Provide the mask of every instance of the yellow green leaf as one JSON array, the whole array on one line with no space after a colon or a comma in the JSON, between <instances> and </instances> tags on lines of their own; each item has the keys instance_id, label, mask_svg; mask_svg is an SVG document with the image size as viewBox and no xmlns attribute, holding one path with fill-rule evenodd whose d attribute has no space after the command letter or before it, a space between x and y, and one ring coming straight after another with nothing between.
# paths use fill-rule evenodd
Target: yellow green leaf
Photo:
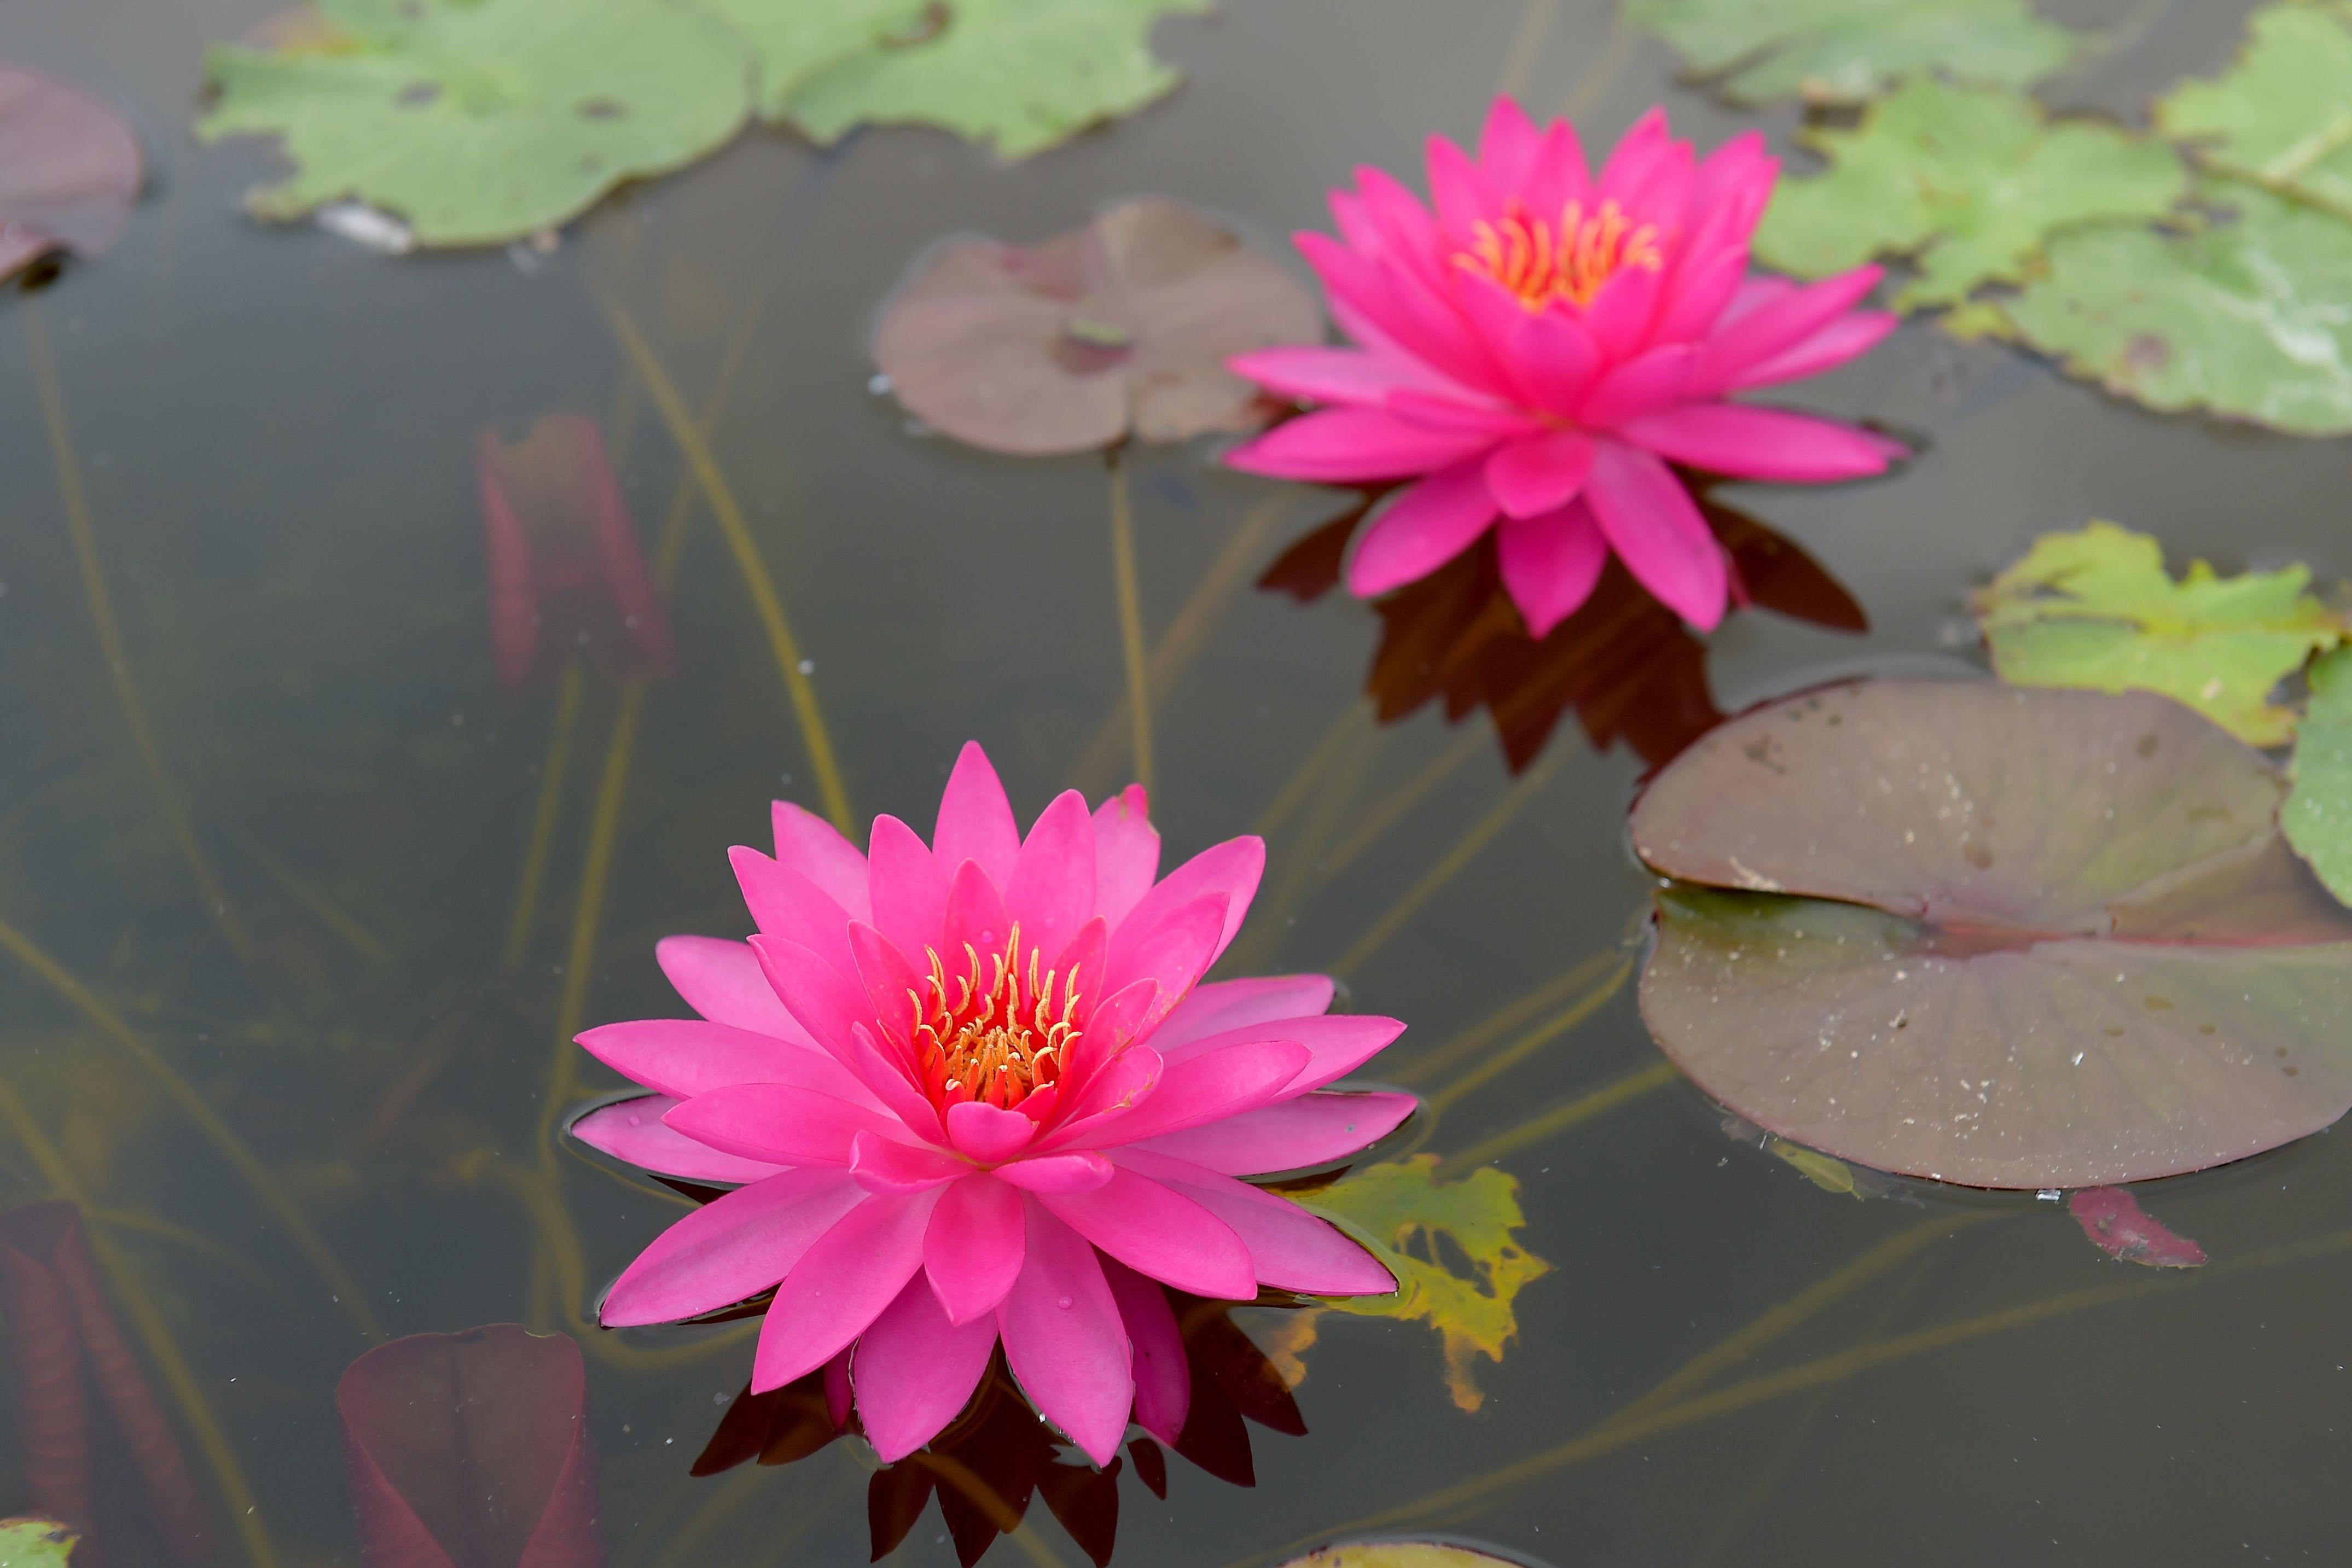
<instances>
[{"instance_id":1,"label":"yellow green leaf","mask_svg":"<svg viewBox=\"0 0 2352 1568\"><path fill-rule=\"evenodd\" d=\"M1461 1181L1440 1182L1437 1157L1424 1153L1406 1161L1371 1166L1298 1199L1307 1208L1333 1221L1370 1249L1398 1279L1400 1289L1391 1296L1331 1300L1328 1306L1349 1313L1428 1321L1444 1339L1448 1388L1459 1408L1476 1410L1485 1397L1474 1380L1474 1355L1482 1354L1499 1363L1517 1330L1515 1298L1523 1285L1549 1271L1550 1266L1518 1247L1512 1234L1524 1225L1517 1179L1494 1167L1481 1167ZM1464 1275L1444 1261L1454 1248L1471 1269Z\"/></svg>"},{"instance_id":2,"label":"yellow green leaf","mask_svg":"<svg viewBox=\"0 0 2352 1568\"><path fill-rule=\"evenodd\" d=\"M1773 1136L1764 1144L1766 1152L1788 1163L1822 1190L1854 1196L1858 1201L1864 1195L1858 1191L1853 1171L1845 1163L1797 1143Z\"/></svg>"},{"instance_id":3,"label":"yellow green leaf","mask_svg":"<svg viewBox=\"0 0 2352 1568\"><path fill-rule=\"evenodd\" d=\"M68 1568L79 1536L71 1527L48 1518L20 1517L0 1520L0 1568Z\"/></svg>"},{"instance_id":4,"label":"yellow green leaf","mask_svg":"<svg viewBox=\"0 0 2352 1568\"><path fill-rule=\"evenodd\" d=\"M1368 1542L1325 1547L1281 1564L1279 1568L1517 1568L1510 1561L1459 1546L1430 1542Z\"/></svg>"},{"instance_id":5,"label":"yellow green leaf","mask_svg":"<svg viewBox=\"0 0 2352 1568\"><path fill-rule=\"evenodd\" d=\"M2158 542L2111 523L2096 521L2080 531L2045 535L1976 596L1974 608L1999 677L2015 685L2153 690L2185 703L2255 746L2281 745L2294 736L2295 714L2270 699L2279 681L2345 638L2345 622L2306 592L2311 574L2301 565L2223 578L2200 560L2178 582L2167 574Z\"/></svg>"}]
</instances>

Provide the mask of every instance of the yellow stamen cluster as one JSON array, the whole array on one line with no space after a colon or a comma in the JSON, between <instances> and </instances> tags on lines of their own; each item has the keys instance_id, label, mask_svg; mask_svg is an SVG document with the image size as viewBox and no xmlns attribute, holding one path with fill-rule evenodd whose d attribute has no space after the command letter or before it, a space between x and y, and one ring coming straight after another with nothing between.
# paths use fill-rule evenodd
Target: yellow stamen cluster
<instances>
[{"instance_id":1,"label":"yellow stamen cluster","mask_svg":"<svg viewBox=\"0 0 2352 1568\"><path fill-rule=\"evenodd\" d=\"M1032 947L1024 962L1017 923L1009 934L1005 952L989 956L984 984L982 956L969 943L964 944L965 971L950 975L937 950L926 948L930 973L908 994L914 1009L913 1045L929 1093L941 1105L979 1100L1008 1110L1060 1078L1078 1032L1071 1021L1079 997L1079 975L1075 965L1066 976L1041 968L1041 953Z\"/></svg>"},{"instance_id":2,"label":"yellow stamen cluster","mask_svg":"<svg viewBox=\"0 0 2352 1568\"><path fill-rule=\"evenodd\" d=\"M1506 287L1530 310L1539 310L1557 299L1586 307L1611 277L1627 267L1656 271L1664 266L1654 224L1632 225L1615 198L1604 199L1589 216L1579 201L1566 203L1557 222L1528 216L1524 205L1514 197L1499 223L1481 219L1474 226L1472 247L1453 256L1454 265L1481 273Z\"/></svg>"}]
</instances>

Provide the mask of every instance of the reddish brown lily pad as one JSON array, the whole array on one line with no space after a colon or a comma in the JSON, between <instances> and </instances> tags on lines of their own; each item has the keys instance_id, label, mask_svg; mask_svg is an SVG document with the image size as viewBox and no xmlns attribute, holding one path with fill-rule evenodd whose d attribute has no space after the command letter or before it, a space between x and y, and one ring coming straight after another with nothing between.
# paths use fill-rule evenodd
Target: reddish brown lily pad
<instances>
[{"instance_id":1,"label":"reddish brown lily pad","mask_svg":"<svg viewBox=\"0 0 2352 1568\"><path fill-rule=\"evenodd\" d=\"M904 407L949 436L987 449L1020 455L1065 454L1106 447L1130 433L1150 443L1180 441L1206 432L1246 430L1259 422L1256 389L1224 367L1227 358L1259 348L1320 340L1322 314L1312 294L1280 264L1248 248L1232 230L1174 201L1147 197L1110 206L1089 224L1028 247L980 237L952 241L929 258L887 305L874 342L874 357Z\"/></svg>"},{"instance_id":2,"label":"reddish brown lily pad","mask_svg":"<svg viewBox=\"0 0 2352 1568\"><path fill-rule=\"evenodd\" d=\"M138 142L126 122L109 106L72 86L8 62L0 62L0 279L5 279L45 255L62 248L88 258L105 250L118 236L143 183L143 167Z\"/></svg>"},{"instance_id":3,"label":"reddish brown lily pad","mask_svg":"<svg viewBox=\"0 0 2352 1568\"><path fill-rule=\"evenodd\" d=\"M2352 914L2329 898L2277 833L2284 783L2267 760L2188 709L2151 694L2021 689L1973 681L1875 681L1831 688L1749 712L1697 742L1654 781L1633 812L1633 840L1645 862L1685 883L1660 892L1660 941L1642 980L1643 1014L1663 1047L1707 1093L1772 1132L1872 1168L1991 1188L2095 1187L2189 1171L2247 1156L2326 1127L2352 1107Z\"/></svg>"},{"instance_id":4,"label":"reddish brown lily pad","mask_svg":"<svg viewBox=\"0 0 2352 1568\"><path fill-rule=\"evenodd\" d=\"M2205 1252L2193 1239L2180 1237L2144 1212L2128 1190L2107 1186L2074 1192L2068 1199L2068 1209L2093 1244L2116 1259L2154 1268L2200 1267L2208 1261Z\"/></svg>"}]
</instances>

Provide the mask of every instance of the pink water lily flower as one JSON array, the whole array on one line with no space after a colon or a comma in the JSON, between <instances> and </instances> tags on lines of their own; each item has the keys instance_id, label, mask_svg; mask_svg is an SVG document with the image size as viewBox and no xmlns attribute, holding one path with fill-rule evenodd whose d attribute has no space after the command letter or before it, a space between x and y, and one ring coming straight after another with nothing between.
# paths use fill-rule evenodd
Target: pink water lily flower
<instances>
[{"instance_id":1,"label":"pink water lily flower","mask_svg":"<svg viewBox=\"0 0 2352 1568\"><path fill-rule=\"evenodd\" d=\"M648 1171L699 1182L744 1184L672 1226L624 1272L601 1306L608 1326L690 1318L776 1289L758 1339L751 1388L774 1389L819 1368L847 1381L866 1432L887 1462L921 1447L963 1408L1001 1339L1010 1368L1037 1408L1099 1464L1108 1462L1134 1415L1171 1443L1181 1427L1190 1383L1166 1285L1211 1299L1252 1300L1260 1287L1326 1295L1386 1293L1395 1281L1364 1249L1297 1205L1236 1179L1334 1162L1371 1143L1411 1114L1411 1095L1327 1090L1402 1031L1391 1018L1326 1016L1333 982L1311 975L1200 983L1238 930L1264 868L1260 840L1234 838L1159 879L1160 842L1136 785L1091 812L1075 791L1055 799L1023 838L997 775L977 744L966 745L948 783L930 844L894 816L877 817L866 855L805 810L777 803L774 858L739 847L732 863L759 933L745 942L678 935L658 944L660 965L699 1019L627 1022L588 1030L579 1043L654 1095L604 1108L574 1125L583 1142Z\"/></svg>"},{"instance_id":2,"label":"pink water lily flower","mask_svg":"<svg viewBox=\"0 0 2352 1568\"><path fill-rule=\"evenodd\" d=\"M1728 585L1722 552L1670 463L1748 479L1822 482L1878 473L1903 449L1877 436L1823 419L1728 401L1732 394L1808 376L1863 353L1894 327L1893 315L1853 309L1882 275L1870 266L1806 286L1748 273L1750 236L1770 196L1778 167L1754 132L1736 137L1702 161L1671 135L1663 109L1642 117L1592 176L1575 131L1563 120L1539 130L1507 96L1495 101L1475 162L1447 138L1431 137L1426 156L1434 212L1383 171L1359 169L1357 188L1330 194L1341 238L1304 232L1296 240L1324 282L1333 314L1357 348L1274 348L1237 357L1231 366L1277 394L1326 405L1232 451L1229 464L1272 477L1339 482L1416 479L1373 523L1349 566L1350 588L1369 597L1425 575L1496 528L1501 576L1534 636L1542 637L1588 598L1612 550L1657 598L1703 630L1721 620Z\"/></svg>"}]
</instances>

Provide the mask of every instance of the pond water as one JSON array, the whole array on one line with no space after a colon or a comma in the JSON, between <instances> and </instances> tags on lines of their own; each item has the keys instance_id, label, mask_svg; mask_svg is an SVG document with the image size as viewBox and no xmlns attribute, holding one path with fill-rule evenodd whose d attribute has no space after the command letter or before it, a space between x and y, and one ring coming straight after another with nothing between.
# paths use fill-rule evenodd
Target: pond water
<instances>
[{"instance_id":1,"label":"pond water","mask_svg":"<svg viewBox=\"0 0 2352 1568\"><path fill-rule=\"evenodd\" d=\"M1099 797L1130 775L1105 464L1011 460L919 436L869 382L865 336L881 293L923 246L958 229L1036 238L1131 193L1176 195L1276 243L1360 162L1411 171L1428 131L1469 137L1498 87L1606 142L1655 100L1705 145L1753 121L1675 81L1672 57L1594 0L1238 0L1158 34L1187 85L1141 116L1016 167L931 132L863 132L829 153L767 132L599 207L553 250L387 259L312 228L263 229L236 209L269 153L190 139L204 46L249 27L274 0L13 0L0 49L125 105L146 134L157 179L115 250L0 307L0 1073L134 1289L121 1311L164 1326L221 1447L193 1447L221 1562L357 1563L333 1392L371 1332L572 1327L681 1201L560 1141L546 1121L616 1087L563 1033L677 1010L651 952L667 932L743 933L727 847L763 841L772 795L819 804L814 766L742 574L599 300L615 301L694 406L778 591L856 810L925 822L960 743L984 742L1025 817L1070 784ZM2341 1301L2352 1245L2352 1153L2329 1134L2141 1194L2214 1263L2162 1276L2103 1258L2055 1205L1905 1188L1912 1202L1856 1202L1724 1135L1717 1110L1662 1072L1628 986L1595 993L1648 900L1622 826L1642 759L1589 744L1571 715L1515 776L1482 714L1373 724L1362 689L1380 621L1341 593L1304 606L1248 581L1346 498L1230 475L1200 446L1129 457L1145 634L1174 649L1152 709L1153 813L1174 855L1265 829L1270 873L1229 973L1336 970L1347 1006L1410 1021L1379 1073L1443 1098L1400 1142L1517 1177L1528 1249L1552 1266L1518 1296L1518 1336L1465 1414L1425 1324L1326 1314L1295 1393L1307 1436L1255 1431L1249 1489L1174 1460L1166 1500L1120 1478L1116 1561L1138 1568L1266 1564L1337 1535L1435 1531L1560 1565L2340 1561L2352 1382ZM2003 347L1958 344L1916 323L1799 400L1915 437L1922 455L1885 481L1735 497L1822 563L1868 612L1867 635L1742 614L1711 641L1706 676L1724 711L1833 674L1979 668L1962 595L2041 531L2108 516L2228 569L2299 560L2343 574L2347 447L2132 410ZM509 692L490 659L475 440L569 409L600 418L647 551L676 516L676 677L629 692L590 676L570 720L558 788L542 791L564 704L553 681ZM688 1474L750 1367L748 1325L581 1332L608 1553L622 1566L866 1561L870 1457L842 1442L797 1463ZM2130 111L2161 84L2227 59L2245 6L2084 3L2053 10L2142 27L2133 49L2056 83L2056 101ZM1416 1064L1476 1061L1591 999L1575 1023L1458 1093ZM1036 1507L989 1561L1076 1565L1080 1549ZM1672 1420L1602 1425L1762 1315L1796 1302L1785 1332L1754 1332L1649 1403ZM0 1139L0 1198L30 1204L63 1184L16 1135ZM111 1562L168 1561L121 1486ZM552 794L543 873L517 946L517 900L543 794ZM955 1561L935 1506L888 1561ZM38 1456L0 1432L0 1504L15 1504ZM102 562L112 627L99 634L82 551ZM343 1283L289 1238L285 1211L307 1220ZM136 688L155 766L127 723L119 682ZM1233 1314L1274 1345L1284 1310ZM224 1501L220 1458L251 1494Z\"/></svg>"}]
</instances>

